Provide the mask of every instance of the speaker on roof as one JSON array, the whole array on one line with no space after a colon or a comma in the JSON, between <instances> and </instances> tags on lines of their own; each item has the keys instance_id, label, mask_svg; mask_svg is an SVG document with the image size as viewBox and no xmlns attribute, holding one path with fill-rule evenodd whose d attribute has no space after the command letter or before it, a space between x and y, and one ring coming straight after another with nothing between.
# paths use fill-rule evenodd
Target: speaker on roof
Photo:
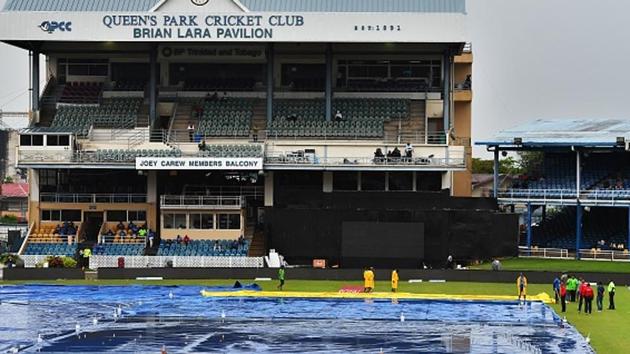
<instances>
[{"instance_id":1,"label":"speaker on roof","mask_svg":"<svg viewBox=\"0 0 630 354\"><path fill-rule=\"evenodd\" d=\"M616 145L619 146L625 146L625 138L623 137L617 137L616 140Z\"/></svg>"},{"instance_id":2,"label":"speaker on roof","mask_svg":"<svg viewBox=\"0 0 630 354\"><path fill-rule=\"evenodd\" d=\"M516 145L522 145L522 138L520 137L515 137L513 140L513 144Z\"/></svg>"}]
</instances>

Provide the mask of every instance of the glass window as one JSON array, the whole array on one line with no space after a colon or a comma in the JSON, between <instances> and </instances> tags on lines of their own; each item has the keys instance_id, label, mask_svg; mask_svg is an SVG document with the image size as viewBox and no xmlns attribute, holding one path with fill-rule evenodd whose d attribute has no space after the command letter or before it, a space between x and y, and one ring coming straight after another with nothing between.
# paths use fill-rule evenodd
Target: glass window
<instances>
[{"instance_id":1,"label":"glass window","mask_svg":"<svg viewBox=\"0 0 630 354\"><path fill-rule=\"evenodd\" d=\"M361 177L361 189L365 191L385 191L385 172L362 172Z\"/></svg>"},{"instance_id":2,"label":"glass window","mask_svg":"<svg viewBox=\"0 0 630 354\"><path fill-rule=\"evenodd\" d=\"M32 140L31 135L20 135L20 145L23 146L31 146L32 144Z\"/></svg>"},{"instance_id":3,"label":"glass window","mask_svg":"<svg viewBox=\"0 0 630 354\"><path fill-rule=\"evenodd\" d=\"M240 214L218 214L218 228L224 230L228 230L240 229Z\"/></svg>"},{"instance_id":4,"label":"glass window","mask_svg":"<svg viewBox=\"0 0 630 354\"><path fill-rule=\"evenodd\" d=\"M70 137L66 135L61 135L63 136L58 136L59 141L58 139L59 146L69 146L70 144Z\"/></svg>"},{"instance_id":5,"label":"glass window","mask_svg":"<svg viewBox=\"0 0 630 354\"><path fill-rule=\"evenodd\" d=\"M190 222L190 229L201 229L201 214L195 213L191 213L193 214L189 214Z\"/></svg>"},{"instance_id":6,"label":"glass window","mask_svg":"<svg viewBox=\"0 0 630 354\"><path fill-rule=\"evenodd\" d=\"M146 211L142 210L129 210L128 213L128 220L133 221L146 221Z\"/></svg>"},{"instance_id":7,"label":"glass window","mask_svg":"<svg viewBox=\"0 0 630 354\"><path fill-rule=\"evenodd\" d=\"M59 141L58 136L54 135L48 135L47 138L47 146L58 146Z\"/></svg>"},{"instance_id":8,"label":"glass window","mask_svg":"<svg viewBox=\"0 0 630 354\"><path fill-rule=\"evenodd\" d=\"M212 214L201 214L201 223L202 229L213 229L214 227L214 215Z\"/></svg>"},{"instance_id":9,"label":"glass window","mask_svg":"<svg viewBox=\"0 0 630 354\"><path fill-rule=\"evenodd\" d=\"M442 176L441 172L417 172L416 191L441 191Z\"/></svg>"},{"instance_id":10,"label":"glass window","mask_svg":"<svg viewBox=\"0 0 630 354\"><path fill-rule=\"evenodd\" d=\"M81 210L62 210L61 213L61 220L64 221L81 221Z\"/></svg>"},{"instance_id":11,"label":"glass window","mask_svg":"<svg viewBox=\"0 0 630 354\"><path fill-rule=\"evenodd\" d=\"M409 191L413 190L413 172L389 172L389 191Z\"/></svg>"},{"instance_id":12,"label":"glass window","mask_svg":"<svg viewBox=\"0 0 630 354\"><path fill-rule=\"evenodd\" d=\"M32 145L35 146L43 146L44 136L42 135L33 135L32 138Z\"/></svg>"},{"instance_id":13,"label":"glass window","mask_svg":"<svg viewBox=\"0 0 630 354\"><path fill-rule=\"evenodd\" d=\"M108 210L107 213L107 220L116 222L123 221L128 221L127 216L126 210Z\"/></svg>"},{"instance_id":14,"label":"glass window","mask_svg":"<svg viewBox=\"0 0 630 354\"><path fill-rule=\"evenodd\" d=\"M164 217L164 228L169 229L187 228L186 215L186 214L165 213L163 217Z\"/></svg>"},{"instance_id":15,"label":"glass window","mask_svg":"<svg viewBox=\"0 0 630 354\"><path fill-rule=\"evenodd\" d=\"M358 178L358 172L333 172L333 191L358 191L358 186L357 182Z\"/></svg>"}]
</instances>

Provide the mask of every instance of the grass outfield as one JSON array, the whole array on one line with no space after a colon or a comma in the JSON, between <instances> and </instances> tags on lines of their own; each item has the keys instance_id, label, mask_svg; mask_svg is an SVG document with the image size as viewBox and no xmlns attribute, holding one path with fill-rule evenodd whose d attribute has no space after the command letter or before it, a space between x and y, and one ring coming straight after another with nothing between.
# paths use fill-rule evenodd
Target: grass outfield
<instances>
[{"instance_id":1,"label":"grass outfield","mask_svg":"<svg viewBox=\"0 0 630 354\"><path fill-rule=\"evenodd\" d=\"M576 304L568 304L567 320L573 325L585 336L590 336L593 348L599 353L625 353L630 347L630 336L624 335L630 331L630 292L627 287L618 284L616 299L617 310L613 311L605 310L601 313L595 312L591 315L578 314ZM500 295L516 295L516 284L455 282L441 283L411 283L401 282L399 288L400 292L443 294ZM206 286L231 284L234 280L175 280L153 281L121 280L99 280L95 281L75 280L60 281L0 282L0 284L43 283L65 285L132 285L136 284L155 285L187 285ZM361 282L289 280L285 286L285 291L337 291L341 287L347 285L362 285ZM550 285L530 284L527 293L534 294L542 292L550 292ZM276 282L259 282L263 290L274 291L276 286ZM388 291L390 282L379 281L376 285L376 291ZM551 305L555 310L560 313L559 305ZM286 273L290 278L290 272ZM603 304L607 307L607 301Z\"/></svg>"},{"instance_id":2,"label":"grass outfield","mask_svg":"<svg viewBox=\"0 0 630 354\"><path fill-rule=\"evenodd\" d=\"M623 273L630 273L630 262L593 261L564 260L556 259L513 258L501 260L502 270L525 271L543 271L566 272L600 272ZM486 263L481 265L471 267L471 269L482 269L487 270L491 269L491 263Z\"/></svg>"}]
</instances>

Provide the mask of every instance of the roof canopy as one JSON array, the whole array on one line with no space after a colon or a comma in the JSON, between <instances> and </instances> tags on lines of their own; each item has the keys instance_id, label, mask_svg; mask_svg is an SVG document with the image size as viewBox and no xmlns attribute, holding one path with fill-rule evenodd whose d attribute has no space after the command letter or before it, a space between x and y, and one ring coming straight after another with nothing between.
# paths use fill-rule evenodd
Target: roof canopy
<instances>
[{"instance_id":1,"label":"roof canopy","mask_svg":"<svg viewBox=\"0 0 630 354\"><path fill-rule=\"evenodd\" d=\"M446 13L459 13L464 14L466 11L465 0L318 0L238 0L233 2L245 10L255 12L397 12ZM42 11L59 12L63 11L98 12L148 12L157 10L162 6L170 2L184 1L190 4L190 0L103 0L7 0L2 11ZM209 0L208 7L212 5Z\"/></svg>"},{"instance_id":2,"label":"roof canopy","mask_svg":"<svg viewBox=\"0 0 630 354\"><path fill-rule=\"evenodd\" d=\"M424 43L447 44L453 51L460 50L467 41L465 28L466 8L465 0L8 0L0 14L0 40L14 44L21 42L29 43L29 47L38 48L38 42L162 42L220 42L365 43Z\"/></svg>"},{"instance_id":3,"label":"roof canopy","mask_svg":"<svg viewBox=\"0 0 630 354\"><path fill-rule=\"evenodd\" d=\"M476 145L482 145L504 147L540 148L545 147L600 147L605 148L618 147L617 138L622 136L626 141L630 140L630 119L604 119L583 118L579 119L540 119L499 132L493 140L476 142ZM521 144L515 144L515 139L521 139Z\"/></svg>"}]
</instances>

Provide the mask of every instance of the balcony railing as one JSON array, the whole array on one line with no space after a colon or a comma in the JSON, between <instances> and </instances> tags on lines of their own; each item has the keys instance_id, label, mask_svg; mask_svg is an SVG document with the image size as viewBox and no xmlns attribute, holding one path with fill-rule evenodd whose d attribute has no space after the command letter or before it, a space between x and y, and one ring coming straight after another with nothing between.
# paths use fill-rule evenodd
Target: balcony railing
<instances>
[{"instance_id":1,"label":"balcony railing","mask_svg":"<svg viewBox=\"0 0 630 354\"><path fill-rule=\"evenodd\" d=\"M207 196L185 195L162 195L160 199L161 204L161 208L170 209L218 209L216 208L225 209L241 209L245 204L245 199L241 196Z\"/></svg>"},{"instance_id":2,"label":"balcony railing","mask_svg":"<svg viewBox=\"0 0 630 354\"><path fill-rule=\"evenodd\" d=\"M67 203L88 203L92 204L99 203L147 203L147 194L91 194L69 193L40 193L40 202Z\"/></svg>"},{"instance_id":3,"label":"balcony railing","mask_svg":"<svg viewBox=\"0 0 630 354\"><path fill-rule=\"evenodd\" d=\"M414 157L410 158L404 157L397 158L385 157L380 158L368 157L321 157L310 155L289 154L279 154L267 156L265 160L265 164L272 165L289 165L329 167L410 167L441 168L465 168L465 160L462 158L454 158Z\"/></svg>"},{"instance_id":4,"label":"balcony railing","mask_svg":"<svg viewBox=\"0 0 630 354\"><path fill-rule=\"evenodd\" d=\"M576 203L578 199L577 191L574 189L504 189L498 191L498 198L506 201L543 203L547 202ZM630 203L630 190L602 189L595 189L591 190L581 190L579 194L580 203L586 205L605 205L626 204Z\"/></svg>"}]
</instances>

